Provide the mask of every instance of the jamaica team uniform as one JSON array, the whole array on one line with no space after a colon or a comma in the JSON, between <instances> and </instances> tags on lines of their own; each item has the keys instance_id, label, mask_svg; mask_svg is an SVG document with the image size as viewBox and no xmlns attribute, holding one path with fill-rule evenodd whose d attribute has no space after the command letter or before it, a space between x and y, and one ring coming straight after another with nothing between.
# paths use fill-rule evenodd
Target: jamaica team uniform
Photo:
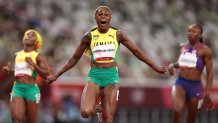
<instances>
[{"instance_id":1,"label":"jamaica team uniform","mask_svg":"<svg viewBox=\"0 0 218 123\"><path fill-rule=\"evenodd\" d=\"M36 78L37 74L33 67L30 66L25 60L26 57L31 57L31 58L35 64L36 63L36 59L39 54L39 53L35 51L29 52L24 52L23 50L17 53L16 52L15 65L15 77L28 76L35 78ZM25 84L20 82L16 82L16 80L12 89L11 98L12 100L12 97L21 97L26 100L36 101L36 103L39 103L40 99L40 92L39 88L37 84Z\"/></svg>"},{"instance_id":2,"label":"jamaica team uniform","mask_svg":"<svg viewBox=\"0 0 218 123\"><path fill-rule=\"evenodd\" d=\"M107 33L100 33L97 28L95 28L89 33L91 33L92 39L89 47L88 48L91 60L91 62L104 63L108 63L117 62L117 58L118 52L120 48L120 44L118 43L116 35L117 29L111 28L110 27ZM117 67L107 68L101 68L91 67L91 68L88 74L87 81L89 82L93 82L97 84L101 87L104 87L110 84L118 84L119 82L118 71Z\"/></svg>"}]
</instances>

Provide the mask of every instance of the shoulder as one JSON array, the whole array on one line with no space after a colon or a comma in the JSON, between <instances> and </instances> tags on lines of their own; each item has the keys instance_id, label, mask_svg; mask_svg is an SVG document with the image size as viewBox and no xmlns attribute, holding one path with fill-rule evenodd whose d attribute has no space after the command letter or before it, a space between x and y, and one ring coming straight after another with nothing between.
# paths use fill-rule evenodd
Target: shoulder
<instances>
[{"instance_id":1,"label":"shoulder","mask_svg":"<svg viewBox=\"0 0 218 123\"><path fill-rule=\"evenodd\" d=\"M15 58L19 55L24 53L24 51L22 50L20 51L18 51L13 54L14 59Z\"/></svg>"},{"instance_id":2,"label":"shoulder","mask_svg":"<svg viewBox=\"0 0 218 123\"><path fill-rule=\"evenodd\" d=\"M80 43L82 44L89 45L92 39L92 36L90 31L88 32L86 32L83 36Z\"/></svg>"},{"instance_id":3,"label":"shoulder","mask_svg":"<svg viewBox=\"0 0 218 123\"><path fill-rule=\"evenodd\" d=\"M211 55L212 53L212 52L211 48L204 44L200 44L202 45L201 48L204 54L207 55Z\"/></svg>"},{"instance_id":4,"label":"shoulder","mask_svg":"<svg viewBox=\"0 0 218 123\"><path fill-rule=\"evenodd\" d=\"M116 35L119 42L121 42L127 39L127 36L125 32L121 30L117 30Z\"/></svg>"},{"instance_id":5,"label":"shoulder","mask_svg":"<svg viewBox=\"0 0 218 123\"><path fill-rule=\"evenodd\" d=\"M19 52L15 52L12 57L13 57L14 60Z\"/></svg>"},{"instance_id":6,"label":"shoulder","mask_svg":"<svg viewBox=\"0 0 218 123\"><path fill-rule=\"evenodd\" d=\"M37 58L45 58L45 56L43 54L39 53L38 52Z\"/></svg>"},{"instance_id":7,"label":"shoulder","mask_svg":"<svg viewBox=\"0 0 218 123\"><path fill-rule=\"evenodd\" d=\"M43 54L39 53L38 54L36 58L37 61L41 62L42 61L46 61L46 58Z\"/></svg>"},{"instance_id":8,"label":"shoulder","mask_svg":"<svg viewBox=\"0 0 218 123\"><path fill-rule=\"evenodd\" d=\"M88 32L92 32L97 30L97 27L95 27L93 28Z\"/></svg>"},{"instance_id":9,"label":"shoulder","mask_svg":"<svg viewBox=\"0 0 218 123\"><path fill-rule=\"evenodd\" d=\"M179 44L180 48L182 48L188 46L188 42L184 42L186 43L181 43Z\"/></svg>"},{"instance_id":10,"label":"shoulder","mask_svg":"<svg viewBox=\"0 0 218 123\"><path fill-rule=\"evenodd\" d=\"M97 27L95 27L93 28L87 32L83 35L82 39L91 39L92 35L92 33L96 31L97 29Z\"/></svg>"},{"instance_id":11,"label":"shoulder","mask_svg":"<svg viewBox=\"0 0 218 123\"><path fill-rule=\"evenodd\" d=\"M85 39L90 38L91 40L92 36L92 33L96 31L97 31L97 27L95 27L90 30L91 31L86 32L84 36L82 37L85 38L87 38Z\"/></svg>"},{"instance_id":12,"label":"shoulder","mask_svg":"<svg viewBox=\"0 0 218 123\"><path fill-rule=\"evenodd\" d=\"M82 40L83 41L91 41L92 37L90 30L89 32L86 32L83 37Z\"/></svg>"}]
</instances>

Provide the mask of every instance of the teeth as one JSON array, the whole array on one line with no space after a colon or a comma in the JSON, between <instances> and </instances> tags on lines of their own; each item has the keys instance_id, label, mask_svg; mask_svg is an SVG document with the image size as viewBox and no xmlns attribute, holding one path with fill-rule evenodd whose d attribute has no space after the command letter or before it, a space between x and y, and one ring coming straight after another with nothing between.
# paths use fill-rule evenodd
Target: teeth
<instances>
[{"instance_id":1,"label":"teeth","mask_svg":"<svg viewBox=\"0 0 218 123\"><path fill-rule=\"evenodd\" d=\"M100 24L101 23L102 24L106 24L106 20L101 20Z\"/></svg>"}]
</instances>

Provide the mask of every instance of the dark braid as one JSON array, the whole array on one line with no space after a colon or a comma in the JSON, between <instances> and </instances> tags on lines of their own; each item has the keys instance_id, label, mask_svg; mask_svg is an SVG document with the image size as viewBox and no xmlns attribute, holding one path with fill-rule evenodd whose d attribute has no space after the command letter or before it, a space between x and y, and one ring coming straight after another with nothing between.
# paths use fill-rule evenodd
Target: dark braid
<instances>
[{"instance_id":1,"label":"dark braid","mask_svg":"<svg viewBox=\"0 0 218 123\"><path fill-rule=\"evenodd\" d=\"M203 35L203 29L201 25L197 24L197 26L200 30L201 35ZM203 37L201 36L199 40L201 43L205 43L203 41Z\"/></svg>"}]
</instances>

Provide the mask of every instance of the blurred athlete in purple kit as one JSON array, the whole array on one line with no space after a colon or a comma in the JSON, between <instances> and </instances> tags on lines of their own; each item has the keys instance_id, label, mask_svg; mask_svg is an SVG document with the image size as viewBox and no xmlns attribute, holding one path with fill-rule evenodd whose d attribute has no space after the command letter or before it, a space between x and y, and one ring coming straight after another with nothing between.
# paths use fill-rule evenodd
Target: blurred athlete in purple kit
<instances>
[{"instance_id":1,"label":"blurred athlete in purple kit","mask_svg":"<svg viewBox=\"0 0 218 123\"><path fill-rule=\"evenodd\" d=\"M170 64L169 67L169 73L173 75L175 71L175 69L179 69L179 74L177 80L176 80L172 90L173 110L173 123L182 123L182 113L185 106L187 106L187 114L186 123L195 123L196 121L197 114L198 110L198 104L200 107L201 103L201 99L203 99L202 106L210 110L213 109L213 104L210 97L210 93L212 85L213 73L212 53L210 48L203 44L202 33L203 33L203 29L200 25L194 24L193 24L188 27L187 34L188 42L184 44L181 46L180 55L178 61L178 62ZM202 72L204 68L205 65L206 69L206 84L205 93L203 87L201 80Z\"/></svg>"}]
</instances>

